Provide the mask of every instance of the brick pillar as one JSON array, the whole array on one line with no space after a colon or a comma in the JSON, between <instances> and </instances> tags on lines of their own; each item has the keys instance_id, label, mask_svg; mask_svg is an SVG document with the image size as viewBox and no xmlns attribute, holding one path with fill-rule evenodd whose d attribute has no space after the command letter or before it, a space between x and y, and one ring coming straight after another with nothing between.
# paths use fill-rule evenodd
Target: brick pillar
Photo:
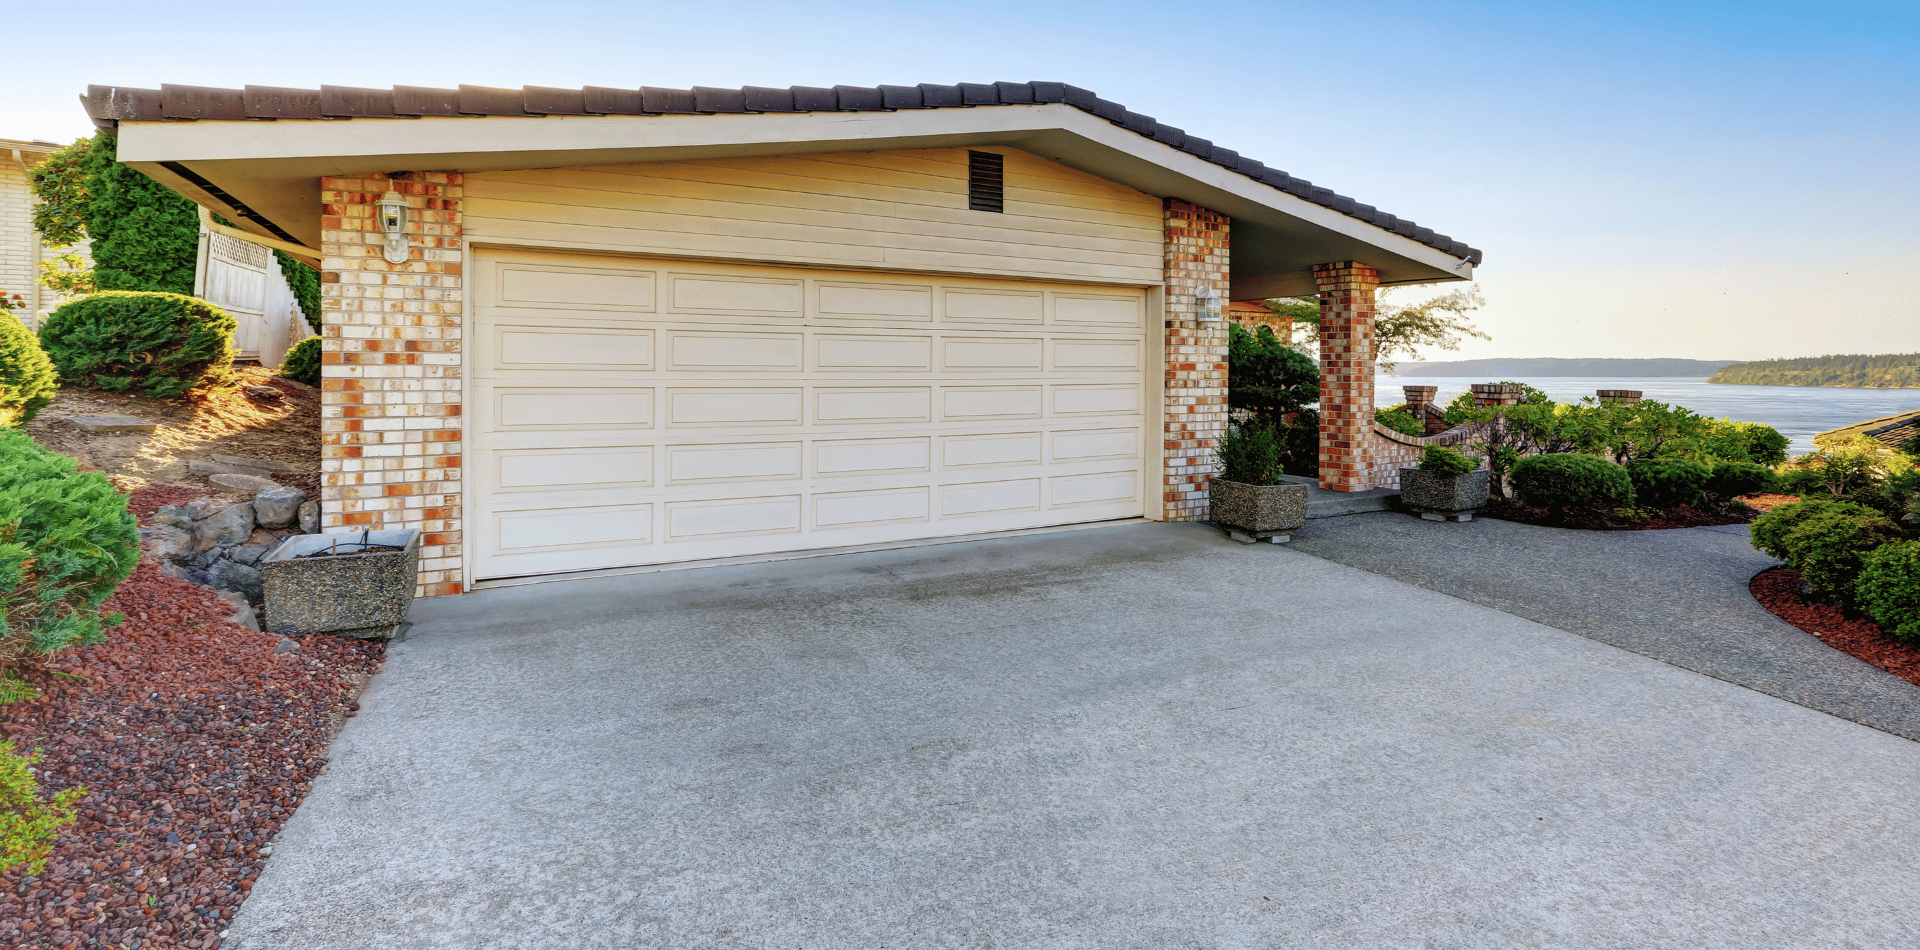
<instances>
[{"instance_id":1,"label":"brick pillar","mask_svg":"<svg viewBox=\"0 0 1920 950\"><path fill-rule=\"evenodd\" d=\"M1227 325L1221 313L1212 314L1212 322L1202 322L1198 300L1208 290L1223 310L1229 293L1228 247L1229 217L1188 203L1168 199L1164 213L1165 301L1164 481L1163 510L1166 521L1204 520L1209 516L1208 483L1216 469L1214 452L1226 421Z\"/></svg>"},{"instance_id":2,"label":"brick pillar","mask_svg":"<svg viewBox=\"0 0 1920 950\"><path fill-rule=\"evenodd\" d=\"M321 521L326 532L411 527L422 531L419 594L425 596L461 593L462 340L461 175L423 172L321 178L323 328ZM397 265L384 260L374 205L390 189L408 198L409 261Z\"/></svg>"},{"instance_id":3,"label":"brick pillar","mask_svg":"<svg viewBox=\"0 0 1920 950\"><path fill-rule=\"evenodd\" d=\"M1638 405L1643 397L1643 391L1602 389L1596 391L1597 398L1603 404L1619 402L1629 405Z\"/></svg>"},{"instance_id":4,"label":"brick pillar","mask_svg":"<svg viewBox=\"0 0 1920 950\"><path fill-rule=\"evenodd\" d=\"M1313 272L1321 300L1319 482L1321 488L1338 491L1362 491L1375 487L1371 462L1374 416L1374 320L1379 271L1356 261L1314 265Z\"/></svg>"},{"instance_id":5,"label":"brick pillar","mask_svg":"<svg viewBox=\"0 0 1920 950\"><path fill-rule=\"evenodd\" d=\"M1446 426L1440 410L1435 406L1434 401L1438 390L1437 386L1425 386L1407 385L1402 387L1405 397L1407 414L1422 423L1424 435L1432 435L1445 430Z\"/></svg>"},{"instance_id":6,"label":"brick pillar","mask_svg":"<svg viewBox=\"0 0 1920 950\"><path fill-rule=\"evenodd\" d=\"M1525 389L1518 384L1487 383L1485 384L1472 384L1470 387L1476 407L1483 408L1519 405L1524 395Z\"/></svg>"}]
</instances>

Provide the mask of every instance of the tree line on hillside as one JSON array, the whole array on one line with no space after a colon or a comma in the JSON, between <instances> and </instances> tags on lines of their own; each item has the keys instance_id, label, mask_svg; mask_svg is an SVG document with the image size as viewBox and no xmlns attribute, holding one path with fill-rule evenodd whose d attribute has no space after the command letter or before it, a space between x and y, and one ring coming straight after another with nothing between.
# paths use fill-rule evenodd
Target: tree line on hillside
<instances>
[{"instance_id":1,"label":"tree line on hillside","mask_svg":"<svg viewBox=\"0 0 1920 950\"><path fill-rule=\"evenodd\" d=\"M1920 353L1881 355L1831 355L1816 357L1754 361L1732 365L1718 371L1708 380L1712 383L1751 385L1813 386L1865 388L1920 388Z\"/></svg>"}]
</instances>

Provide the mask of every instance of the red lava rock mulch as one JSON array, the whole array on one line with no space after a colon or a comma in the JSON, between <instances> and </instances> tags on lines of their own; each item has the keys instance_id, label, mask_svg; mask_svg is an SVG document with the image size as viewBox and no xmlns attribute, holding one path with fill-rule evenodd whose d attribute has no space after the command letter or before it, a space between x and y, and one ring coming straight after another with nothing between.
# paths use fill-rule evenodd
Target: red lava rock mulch
<instances>
[{"instance_id":1,"label":"red lava rock mulch","mask_svg":"<svg viewBox=\"0 0 1920 950\"><path fill-rule=\"evenodd\" d=\"M1869 618L1851 616L1836 606L1809 602L1799 592L1800 574L1791 568L1777 567L1760 572L1750 582L1750 590L1760 604L1779 617L1827 644L1889 673L1920 685L1920 645L1898 640L1886 634Z\"/></svg>"},{"instance_id":2,"label":"red lava rock mulch","mask_svg":"<svg viewBox=\"0 0 1920 950\"><path fill-rule=\"evenodd\" d=\"M1802 500L1801 496L1795 495L1772 493L1762 493L1753 495L1744 496L1740 499L1759 511L1764 512L1785 504L1796 503Z\"/></svg>"},{"instance_id":3,"label":"red lava rock mulch","mask_svg":"<svg viewBox=\"0 0 1920 950\"><path fill-rule=\"evenodd\" d=\"M185 486L156 485L136 489L129 493L128 509L143 523L151 518L162 506L185 504L208 493L203 490Z\"/></svg>"},{"instance_id":4,"label":"red lava rock mulch","mask_svg":"<svg viewBox=\"0 0 1920 950\"><path fill-rule=\"evenodd\" d=\"M263 853L323 769L328 743L345 717L353 715L360 686L381 665L382 645L321 635L296 636L297 651L275 653L282 637L228 624L233 608L208 589L170 579L143 563L105 606L128 617L110 632L110 642L62 653L45 669L25 675L43 692L36 700L0 706L0 726L20 750L45 750L39 772L43 792L86 785L76 822L61 831L44 873L0 872L0 946L28 948L213 948L265 862Z\"/></svg>"}]
</instances>

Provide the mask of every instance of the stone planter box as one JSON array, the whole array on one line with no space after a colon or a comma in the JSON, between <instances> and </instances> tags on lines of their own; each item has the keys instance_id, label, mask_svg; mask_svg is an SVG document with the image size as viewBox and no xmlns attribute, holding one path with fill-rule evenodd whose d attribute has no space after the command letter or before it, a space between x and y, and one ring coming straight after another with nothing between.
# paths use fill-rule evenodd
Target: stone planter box
<instances>
[{"instance_id":1,"label":"stone planter box","mask_svg":"<svg viewBox=\"0 0 1920 950\"><path fill-rule=\"evenodd\" d=\"M268 633L324 632L348 637L387 638L404 622L416 590L421 532L414 529L290 536L262 560L264 600L262 627ZM358 550L364 536L367 543L403 547L402 551L358 553L308 559L299 556L337 548L343 551Z\"/></svg>"},{"instance_id":2,"label":"stone planter box","mask_svg":"<svg viewBox=\"0 0 1920 950\"><path fill-rule=\"evenodd\" d=\"M1295 483L1260 486L1213 478L1210 489L1211 519L1226 528L1230 538L1247 544L1262 540L1274 543L1287 543L1292 532L1305 525L1308 494L1307 486Z\"/></svg>"},{"instance_id":3,"label":"stone planter box","mask_svg":"<svg viewBox=\"0 0 1920 950\"><path fill-rule=\"evenodd\" d=\"M1420 512L1422 518L1437 521L1470 521L1473 512L1486 504L1489 498L1490 471L1484 468L1455 476L1429 472L1416 468L1403 468L1399 470L1402 503Z\"/></svg>"}]
</instances>

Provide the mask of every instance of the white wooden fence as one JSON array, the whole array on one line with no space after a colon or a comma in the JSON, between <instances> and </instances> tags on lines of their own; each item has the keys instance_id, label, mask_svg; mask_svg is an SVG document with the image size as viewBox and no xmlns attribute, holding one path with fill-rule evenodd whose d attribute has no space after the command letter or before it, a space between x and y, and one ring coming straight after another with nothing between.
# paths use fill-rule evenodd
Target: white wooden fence
<instances>
[{"instance_id":1,"label":"white wooden fence","mask_svg":"<svg viewBox=\"0 0 1920 950\"><path fill-rule=\"evenodd\" d=\"M232 314L236 320L235 345L242 359L253 359L270 368L277 367L290 347L311 334L310 328L280 269L279 262L268 248L202 230L196 276L196 295Z\"/></svg>"}]
</instances>

